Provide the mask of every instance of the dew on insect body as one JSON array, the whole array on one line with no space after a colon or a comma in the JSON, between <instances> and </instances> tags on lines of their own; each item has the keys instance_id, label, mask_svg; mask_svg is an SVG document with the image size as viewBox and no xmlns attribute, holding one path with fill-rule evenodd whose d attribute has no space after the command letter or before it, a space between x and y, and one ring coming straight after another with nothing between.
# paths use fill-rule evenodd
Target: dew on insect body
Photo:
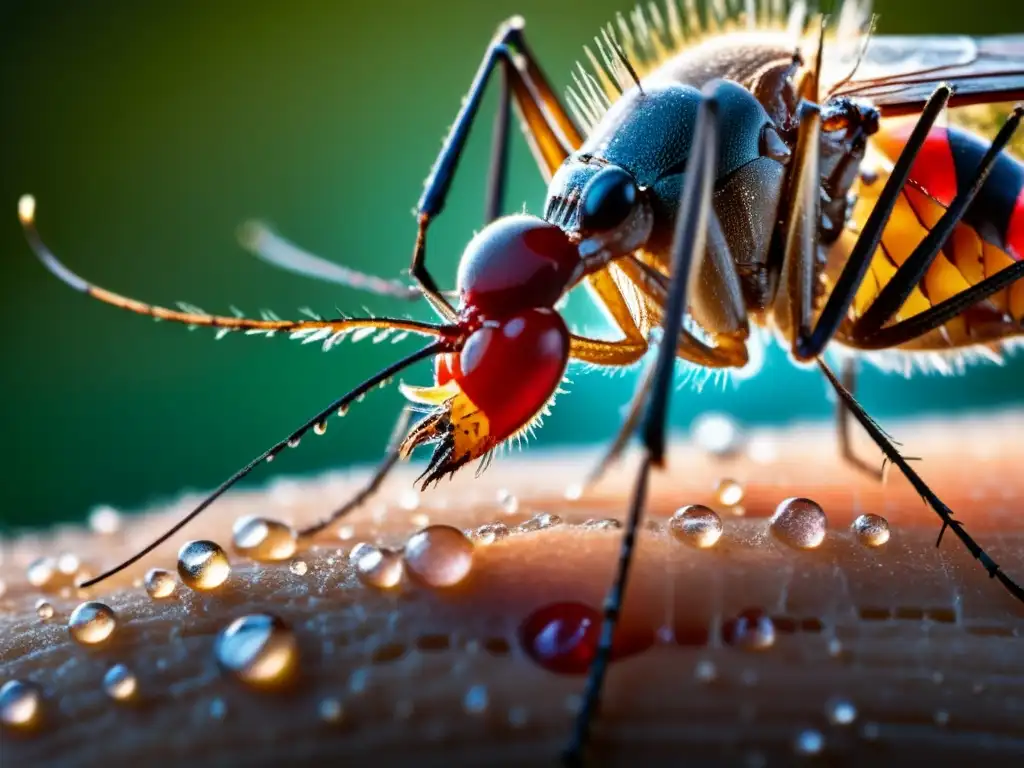
<instances>
[{"instance_id":1,"label":"dew on insect body","mask_svg":"<svg viewBox=\"0 0 1024 768\"><path fill-rule=\"evenodd\" d=\"M232 545L236 552L259 562L277 562L291 558L297 550L297 533L291 526L276 520L250 516L246 516L236 520L233 527Z\"/></svg>"},{"instance_id":2,"label":"dew on insect body","mask_svg":"<svg viewBox=\"0 0 1024 768\"><path fill-rule=\"evenodd\" d=\"M489 695L487 687L481 684L470 686L463 699L463 708L468 714L479 715L487 711L489 704Z\"/></svg>"},{"instance_id":3,"label":"dew on insect body","mask_svg":"<svg viewBox=\"0 0 1024 768\"><path fill-rule=\"evenodd\" d=\"M855 705L847 699L837 698L828 702L827 707L827 715L830 722L837 725L848 725L853 723L856 719L858 713Z\"/></svg>"},{"instance_id":4,"label":"dew on insect body","mask_svg":"<svg viewBox=\"0 0 1024 768\"><path fill-rule=\"evenodd\" d=\"M798 754L811 756L820 754L823 750L825 745L824 736L818 731L814 729L806 729L797 734L794 744L794 749Z\"/></svg>"},{"instance_id":5,"label":"dew on insect body","mask_svg":"<svg viewBox=\"0 0 1024 768\"><path fill-rule=\"evenodd\" d=\"M701 505L690 505L681 508L675 512L669 523L669 529L673 536L679 540L698 548L708 548L714 546L721 537L723 530L722 522L718 514L709 508Z\"/></svg>"},{"instance_id":6,"label":"dew on insect body","mask_svg":"<svg viewBox=\"0 0 1024 768\"><path fill-rule=\"evenodd\" d=\"M43 712L43 693L41 688L35 683L15 679L7 681L0 689L0 722L12 729L27 730L32 729L41 724Z\"/></svg>"},{"instance_id":7,"label":"dew on insect body","mask_svg":"<svg viewBox=\"0 0 1024 768\"><path fill-rule=\"evenodd\" d=\"M328 424L326 420L317 422L314 426L313 429L314 434L321 436L325 434L327 430Z\"/></svg>"},{"instance_id":8,"label":"dew on insect body","mask_svg":"<svg viewBox=\"0 0 1024 768\"><path fill-rule=\"evenodd\" d=\"M503 523L493 523L480 526L475 533L475 538L477 542L484 545L488 545L500 540L505 539L509 534L509 528Z\"/></svg>"},{"instance_id":9,"label":"dew on insect body","mask_svg":"<svg viewBox=\"0 0 1024 768\"><path fill-rule=\"evenodd\" d=\"M40 619L47 620L53 617L55 612L54 607L48 600L40 598L42 599L36 600L35 609L37 615Z\"/></svg>"},{"instance_id":10,"label":"dew on insect body","mask_svg":"<svg viewBox=\"0 0 1024 768\"><path fill-rule=\"evenodd\" d=\"M299 653L295 636L291 629L278 617L266 614L252 614L238 618L221 631L216 640L214 652L218 664L242 682L256 688L274 688L283 686L292 681L297 670Z\"/></svg>"},{"instance_id":11,"label":"dew on insect body","mask_svg":"<svg viewBox=\"0 0 1024 768\"><path fill-rule=\"evenodd\" d=\"M691 433L697 445L705 452L715 457L722 458L735 454L741 441L740 431L735 421L726 415L719 413L706 413L697 417L691 426Z\"/></svg>"},{"instance_id":12,"label":"dew on insect body","mask_svg":"<svg viewBox=\"0 0 1024 768\"><path fill-rule=\"evenodd\" d=\"M300 559L298 560L293 560L289 565L289 571L293 574L299 576L304 576L308 571L308 566L306 562Z\"/></svg>"},{"instance_id":13,"label":"dew on insect body","mask_svg":"<svg viewBox=\"0 0 1024 768\"><path fill-rule=\"evenodd\" d=\"M716 497L721 504L728 507L732 507L738 505L743 499L745 494L745 490L742 484L736 480L731 478L723 478L719 483L716 492Z\"/></svg>"},{"instance_id":14,"label":"dew on insect body","mask_svg":"<svg viewBox=\"0 0 1024 768\"><path fill-rule=\"evenodd\" d=\"M890 535L890 528L888 522L884 517L875 514L865 513L856 518L851 525L851 529L858 541L862 544L869 547L880 547L889 541Z\"/></svg>"},{"instance_id":15,"label":"dew on insect body","mask_svg":"<svg viewBox=\"0 0 1024 768\"><path fill-rule=\"evenodd\" d=\"M118 532L121 526L121 517L117 510L104 504L93 509L88 516L88 524L90 529L95 533L102 535L112 535Z\"/></svg>"},{"instance_id":16,"label":"dew on insect body","mask_svg":"<svg viewBox=\"0 0 1024 768\"><path fill-rule=\"evenodd\" d=\"M106 641L115 631L117 624L117 618L115 612L106 604L96 601L87 601L77 606L72 612L68 621L68 630L74 640L82 645L94 645Z\"/></svg>"},{"instance_id":17,"label":"dew on insect body","mask_svg":"<svg viewBox=\"0 0 1024 768\"><path fill-rule=\"evenodd\" d=\"M292 448L297 448L301 443L301 436L293 436L287 440L287 447Z\"/></svg>"},{"instance_id":18,"label":"dew on insect body","mask_svg":"<svg viewBox=\"0 0 1024 768\"><path fill-rule=\"evenodd\" d=\"M759 609L746 609L737 616L724 624L722 633L724 641L730 645L747 650L763 650L771 647L775 644L776 633L774 624L770 616Z\"/></svg>"},{"instance_id":19,"label":"dew on insect body","mask_svg":"<svg viewBox=\"0 0 1024 768\"><path fill-rule=\"evenodd\" d=\"M110 698L119 701L128 701L134 698L138 689L137 679L130 669L123 664L117 664L109 668L103 679L104 690Z\"/></svg>"},{"instance_id":20,"label":"dew on insect body","mask_svg":"<svg viewBox=\"0 0 1024 768\"><path fill-rule=\"evenodd\" d=\"M387 548L381 548L365 543L361 543L354 548L350 554L350 561L354 567L358 578L365 585L381 589L393 588L400 583L403 573L403 559L401 553Z\"/></svg>"},{"instance_id":21,"label":"dew on insect body","mask_svg":"<svg viewBox=\"0 0 1024 768\"><path fill-rule=\"evenodd\" d=\"M823 510L816 502L806 498L792 497L784 500L778 505L769 522L769 528L773 535L785 544L798 549L814 549L823 542L827 529L827 518Z\"/></svg>"},{"instance_id":22,"label":"dew on insect body","mask_svg":"<svg viewBox=\"0 0 1024 768\"><path fill-rule=\"evenodd\" d=\"M174 575L167 570L156 568L148 570L144 578L144 588L151 599L165 599L173 595L176 587L176 581Z\"/></svg>"},{"instance_id":23,"label":"dew on insect body","mask_svg":"<svg viewBox=\"0 0 1024 768\"><path fill-rule=\"evenodd\" d=\"M227 580L231 572L231 566L224 550L214 542L206 540L188 541L178 552L177 569L182 582L187 586L195 590L206 591L218 588Z\"/></svg>"},{"instance_id":24,"label":"dew on insect body","mask_svg":"<svg viewBox=\"0 0 1024 768\"><path fill-rule=\"evenodd\" d=\"M404 561L406 570L418 580L426 585L434 587L451 587L463 581L472 568L474 546L471 540L459 529L445 525L433 525L422 530L415 534L407 541L404 551Z\"/></svg>"}]
</instances>

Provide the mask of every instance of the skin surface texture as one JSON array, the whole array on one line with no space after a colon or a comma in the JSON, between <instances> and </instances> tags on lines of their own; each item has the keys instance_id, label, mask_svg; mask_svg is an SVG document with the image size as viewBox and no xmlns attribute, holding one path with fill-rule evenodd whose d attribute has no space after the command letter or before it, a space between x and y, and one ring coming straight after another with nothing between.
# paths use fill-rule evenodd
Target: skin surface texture
<instances>
[{"instance_id":1,"label":"skin surface texture","mask_svg":"<svg viewBox=\"0 0 1024 768\"><path fill-rule=\"evenodd\" d=\"M261 515L301 526L321 517L355 488L359 473L300 480L279 479L258 490L233 493L140 564L83 594L44 593L26 581L26 565L37 557L73 551L93 574L128 555L188 509L197 497L127 518L113 534L72 527L1 542L0 680L31 680L43 688L42 721L34 732L3 728L3 764L36 766L364 764L429 766L554 765L567 737L584 678L545 671L523 651L518 628L536 608L568 600L600 608L617 557L621 528L579 525L588 519L623 518L633 485L634 453L580 499L566 500L563 489L583 477L597 453L528 451L499 459L478 479L469 471L416 498L408 493L417 468L403 468L385 484L379 497L281 563L256 563L231 552L233 571L222 588L201 594L178 583L173 597L154 601L137 582L151 566L175 570L175 552L187 539L213 539L230 551L232 521L243 515ZM612 663L592 748L593 765L853 765L960 764L1019 765L1024 751L1024 608L987 576L951 535L936 549L937 518L895 472L880 486L840 462L832 429L816 426L745 434L733 456L714 456L689 443L673 444L666 471L652 475L648 516L626 596L623 635L649 647ZM1024 490L1019 451L1024 415L1006 414L970 420L885 424L942 498L1012 577L1024 578ZM365 586L356 577L347 553L361 540L399 547L425 524L444 523L468 530L496 521L508 525L510 535L487 545L478 538L467 578L445 590L419 584L408 575L391 591ZM218 668L213 650L217 634L236 618L257 611L278 615L294 632L300 661L290 685L275 691L254 690ZM796 550L772 535L767 523L779 502L794 495L816 500L828 516L828 533L816 549ZM715 546L701 551L675 538L665 521L685 504L707 504L720 512L725 530ZM69 637L68 616L82 599L101 599L118 613L118 627L106 643L85 647ZM750 608L773 617L774 643L734 643L730 620ZM875 549L858 542L849 525L861 513L881 514L891 525L891 539ZM104 692L102 677L117 662L134 671L139 691L131 702L116 702ZM724 508L715 497L720 479L733 477L743 485L742 511ZM544 512L561 517L562 523L517 532L515 527ZM45 595L56 611L49 620L37 616L36 601ZM857 436L859 454L874 461L874 452Z\"/></svg>"}]
</instances>

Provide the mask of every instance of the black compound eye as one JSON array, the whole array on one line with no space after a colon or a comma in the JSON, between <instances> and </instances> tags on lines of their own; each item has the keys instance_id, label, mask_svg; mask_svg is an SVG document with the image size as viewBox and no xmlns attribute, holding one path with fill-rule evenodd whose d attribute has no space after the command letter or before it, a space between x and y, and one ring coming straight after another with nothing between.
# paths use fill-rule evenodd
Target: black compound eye
<instances>
[{"instance_id":1,"label":"black compound eye","mask_svg":"<svg viewBox=\"0 0 1024 768\"><path fill-rule=\"evenodd\" d=\"M637 201L639 192L632 176L620 167L611 166L601 170L591 178L584 188L581 197L581 228L585 231L608 231L617 227L629 216Z\"/></svg>"}]
</instances>

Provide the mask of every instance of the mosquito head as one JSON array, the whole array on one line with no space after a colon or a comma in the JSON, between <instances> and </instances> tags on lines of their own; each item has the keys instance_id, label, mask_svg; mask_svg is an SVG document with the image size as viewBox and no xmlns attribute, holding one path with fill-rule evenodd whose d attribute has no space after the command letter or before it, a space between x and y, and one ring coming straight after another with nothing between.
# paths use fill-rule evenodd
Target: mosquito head
<instances>
[{"instance_id":1,"label":"mosquito head","mask_svg":"<svg viewBox=\"0 0 1024 768\"><path fill-rule=\"evenodd\" d=\"M406 454L419 445L433 443L436 448L424 477L426 484L437 480L477 458L487 455L503 442L528 429L552 399L564 373L569 355L570 333L554 305L582 274L582 263L576 246L558 227L532 216L510 216L492 223L472 240L463 254L458 275L460 337L456 350L436 357L434 387L404 387L410 400L430 407L429 415L412 430L402 446Z\"/></svg>"}]
</instances>

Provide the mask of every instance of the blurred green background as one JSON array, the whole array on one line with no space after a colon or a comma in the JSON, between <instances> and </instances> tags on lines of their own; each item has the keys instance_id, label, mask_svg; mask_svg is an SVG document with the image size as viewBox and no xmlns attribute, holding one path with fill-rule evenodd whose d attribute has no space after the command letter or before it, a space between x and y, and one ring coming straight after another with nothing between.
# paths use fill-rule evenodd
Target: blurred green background
<instances>
[{"instance_id":1,"label":"blurred green background","mask_svg":"<svg viewBox=\"0 0 1024 768\"><path fill-rule=\"evenodd\" d=\"M530 43L561 90L583 46L616 11L630 9L631 0L544 0L424 2L126 0L26 0L0 5L0 296L4 502L0 519L7 528L82 517L97 502L131 508L191 488L211 487L336 396L413 345L342 345L328 354L279 338L230 337L215 343L211 333L152 323L85 299L61 285L32 260L15 219L18 195L35 193L43 235L70 266L103 286L159 303L187 300L210 310L272 308L284 317L300 306L406 312L409 307L275 270L241 251L233 237L239 222L260 215L311 251L390 277L407 268L415 228L410 209L496 24L512 13L525 15ZM734 385L679 390L672 421L682 428L704 409L728 410L746 424L829 418L832 406L818 374L792 367L774 348L760 377ZM1024 358L1004 366L979 366L966 377L898 377L869 370L863 379L863 402L879 417L1003 407L1024 402ZM372 394L321 439L311 439L273 465L274 472L300 473L370 461L379 456L401 399L394 389ZM536 444L598 441L613 434L636 373L613 377L575 372L571 395L561 398ZM1024 32L1024 5L1014 0L978 0L969 6L914 0L880 0L881 32ZM452 283L461 248L479 226L490 119L475 133L445 214L432 231L430 261L435 274ZM538 212L545 190L518 135L508 206ZM570 320L609 333L583 296L569 303ZM426 364L405 379L427 383ZM491 92L482 113L489 117L496 99ZM262 468L252 482L268 479Z\"/></svg>"}]
</instances>

